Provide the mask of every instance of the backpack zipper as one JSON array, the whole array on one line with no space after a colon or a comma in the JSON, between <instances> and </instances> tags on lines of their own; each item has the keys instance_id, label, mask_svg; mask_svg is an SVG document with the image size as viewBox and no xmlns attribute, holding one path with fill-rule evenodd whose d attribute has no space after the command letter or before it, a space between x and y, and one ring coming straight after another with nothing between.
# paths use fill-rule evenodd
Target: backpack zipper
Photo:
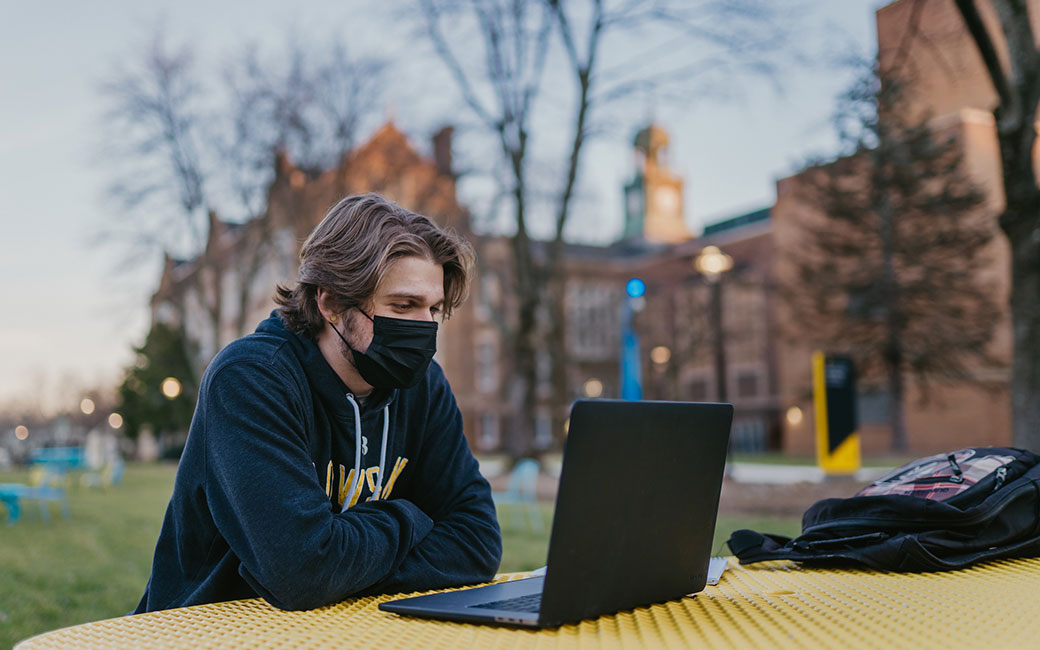
<instances>
[{"instance_id":1,"label":"backpack zipper","mask_svg":"<svg viewBox=\"0 0 1040 650\"><path fill-rule=\"evenodd\" d=\"M996 478L995 483L993 489L994 492L1000 488L1004 483L1006 479L1007 475L1007 466L1003 466L998 468L996 472Z\"/></svg>"},{"instance_id":2,"label":"backpack zipper","mask_svg":"<svg viewBox=\"0 0 1040 650\"><path fill-rule=\"evenodd\" d=\"M951 482L959 484L964 482L963 473L957 462L954 454L950 454L946 457L954 473L955 474L947 479Z\"/></svg>"},{"instance_id":3,"label":"backpack zipper","mask_svg":"<svg viewBox=\"0 0 1040 650\"><path fill-rule=\"evenodd\" d=\"M855 518L844 518L814 525L802 530L802 535L813 532L846 526L875 526L881 524L886 526L913 524L937 527L940 523L930 519L904 520L895 520L890 517L857 517ZM943 526L957 527L970 526L974 525L981 521L994 517L1005 507L1018 496L1021 490L1006 491L995 504L985 510L978 513L969 519L952 522L942 522ZM1035 483L1031 481L1025 485L1035 489Z\"/></svg>"}]
</instances>

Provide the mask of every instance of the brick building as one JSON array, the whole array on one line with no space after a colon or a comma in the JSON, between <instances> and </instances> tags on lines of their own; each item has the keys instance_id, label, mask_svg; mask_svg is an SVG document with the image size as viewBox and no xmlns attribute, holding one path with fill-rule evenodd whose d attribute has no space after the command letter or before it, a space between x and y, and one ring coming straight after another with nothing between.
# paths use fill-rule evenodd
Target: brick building
<instances>
[{"instance_id":1,"label":"brick building","mask_svg":"<svg viewBox=\"0 0 1040 650\"><path fill-rule=\"evenodd\" d=\"M468 212L456 201L454 176L451 171L450 128L434 135L432 159L420 155L390 122L377 131L370 140L347 155L338 168L313 176L295 167L284 155L277 158L275 178L268 190L265 212L244 224L227 224L211 214L209 236L205 250L195 259L183 261L168 258L151 304L153 321L179 326L196 346L196 362L199 373L217 351L233 339L248 333L276 307L273 301L275 285L295 282L300 246L330 207L346 195L370 191L382 194L404 206L430 216L439 223L468 235ZM464 307L440 333L438 359L450 377L466 377L461 365L471 365L467 333L473 311Z\"/></svg>"},{"instance_id":2,"label":"brick building","mask_svg":"<svg viewBox=\"0 0 1040 650\"><path fill-rule=\"evenodd\" d=\"M812 169L778 181L776 205L709 225L698 239L673 243L667 251L633 261L628 271L647 280L647 304L638 321L647 352L666 346L665 363L646 360L647 398L714 400L722 394L735 405L734 445L744 449L778 448L793 454L813 455L815 448L810 369L811 352L824 346L811 332L794 326L783 296L799 289L790 261L802 238L800 225L817 210L804 202L798 189ZM969 176L988 193L982 213L995 216L1001 208L1000 164L991 109L997 101L976 50L951 0L898 0L877 11L879 63L886 70L898 66L913 117L926 117L936 135L958 141ZM1009 394L1011 335L1007 309L1010 286L1007 242L992 219L993 237L977 273L992 285L1002 312L988 350L991 361L971 368L972 382L932 386L926 397L913 381L908 382L906 417L911 453L928 453L961 446L1010 443L1010 411ZM863 448L867 454L887 452L891 439L887 416L889 396L881 383L861 381L858 404ZM714 244L733 258L733 269L723 276L721 326L710 323L711 290L690 267L699 250ZM997 19L989 4L983 4L983 18L993 28ZM716 350L722 345L725 372L716 372ZM1040 2L1030 0L1037 10L1031 14L1040 20Z\"/></svg>"},{"instance_id":3,"label":"brick building","mask_svg":"<svg viewBox=\"0 0 1040 650\"><path fill-rule=\"evenodd\" d=\"M207 248L196 259L181 261L168 258L152 303L153 320L180 326L197 347L197 365L200 372L221 346L248 332L273 309L273 286L294 281L300 244L333 203L348 194L373 190L466 235L478 249L478 270L469 299L441 330L437 357L453 386L473 448L492 451L501 447L512 409L507 380L512 370L508 344L495 320L512 308L509 241L501 237L472 234L466 209L457 202L451 165L450 130L435 135L432 158L421 156L392 124L387 124L334 169L312 177L280 156L263 215L243 224L227 224L212 214ZM645 362L647 398L711 399L699 362L709 358L704 331L695 345L675 341L685 333L678 323L702 310L707 288L689 263L700 247L685 227L682 210L682 182L666 166L667 134L658 126L649 126L635 136L639 167L625 190L627 210L625 236L610 246L568 245L566 255L567 346L571 362L567 370L568 394L564 402L580 396L617 396L618 390L621 309L625 282L632 277L645 277L648 284L647 309L637 317L636 326L647 331L644 346L674 349L674 359L663 363ZM551 362L547 349L537 358L539 402L535 416L534 446L543 449L556 447L563 435L563 417L553 406L561 402L550 385ZM772 383L756 359L759 346L740 346L732 339L736 394L745 397ZM758 322L738 315L740 308L749 313L756 307L743 298L746 288L735 283L727 289L727 322ZM668 303L674 328L661 331L654 322L659 306ZM734 245L735 254L757 255L753 237Z\"/></svg>"},{"instance_id":4,"label":"brick building","mask_svg":"<svg viewBox=\"0 0 1040 650\"><path fill-rule=\"evenodd\" d=\"M982 256L987 262L976 272L993 285L1002 313L988 350L993 362L972 367L973 383L939 385L928 392L927 400L915 383L908 382L906 418L911 451L928 452L975 444L1010 444L1010 405L1008 387L1010 375L1011 336L1008 304L1010 287L1008 245L995 220L1003 202L999 159L992 111L996 98L977 51L966 30L952 0L899 0L877 10L878 56L881 69L896 70L903 83L905 106L913 119L927 118L930 128L941 138L954 138L960 145L969 177L987 192L987 200L981 211L992 216L993 240ZM781 402L810 414L808 355L814 343L809 336L797 341L789 340L779 347ZM780 261L787 259L783 252L798 246L797 224L812 207L799 202L798 184L804 182L804 174L779 180L773 223L775 244ZM881 386L862 386L859 404L862 438L866 452L884 452L890 439L886 418L888 396ZM805 418L797 425L784 421L784 448L796 452L810 452L813 444L812 423ZM779 286L792 283L791 270L781 262L776 271ZM994 28L997 19L989 3L980 3L984 19Z\"/></svg>"},{"instance_id":5,"label":"brick building","mask_svg":"<svg viewBox=\"0 0 1040 650\"><path fill-rule=\"evenodd\" d=\"M632 179L619 189L626 219L620 240L606 246L568 245L565 256L567 395L554 395L548 346L536 360L539 386L534 438L536 449L557 447L565 430L559 405L581 396L619 396L621 332L626 280L638 276L647 286L633 322L639 338L645 399L714 400L722 397L735 404L734 447L745 450L779 449L800 455L814 452L809 358L819 344L812 332L792 330L782 295L797 289L785 253L799 246L799 223L815 209L798 198L805 172L778 181L776 205L711 224L695 239L683 220L683 181L667 167L667 132L652 124L634 136L637 163ZM214 215L208 248L195 261L168 260L152 305L155 320L179 323L198 345L201 368L222 344L250 330L271 310L274 284L294 280L299 244L334 202L347 194L373 190L467 235L478 249L478 272L469 299L442 330L437 358L453 385L474 450L500 449L516 396L507 395L512 363L498 321L512 306L509 241L501 237L473 235L466 209L456 201L449 129L435 136L430 157L421 156L392 124L387 124L334 169L312 177L281 157L263 216L240 226L221 223ZM976 52L950 0L899 0L877 11L880 64L903 66L914 110L931 116L934 129L961 142L970 175L989 191L987 211L995 214L1002 203L999 162L991 110L995 99ZM1010 440L1009 375L1010 327L1005 313L992 342L993 365L975 368L976 384L938 386L925 404L912 384L906 405L910 450L922 453L975 444L1007 444ZM886 394L877 386L863 384L859 401L864 449L868 454L887 451ZM995 281L1004 307L1009 288L1006 241L998 234L980 272ZM714 283L694 265L706 246L716 246L732 259L732 267ZM984 3L984 19L996 20ZM915 21L913 3L921 2Z\"/></svg>"}]
</instances>

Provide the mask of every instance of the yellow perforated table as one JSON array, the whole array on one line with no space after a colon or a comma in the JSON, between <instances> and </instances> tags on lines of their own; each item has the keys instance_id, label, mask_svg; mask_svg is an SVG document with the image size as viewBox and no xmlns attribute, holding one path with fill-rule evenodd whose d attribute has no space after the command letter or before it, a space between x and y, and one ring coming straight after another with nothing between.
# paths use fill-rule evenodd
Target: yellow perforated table
<instances>
[{"instance_id":1,"label":"yellow perforated table","mask_svg":"<svg viewBox=\"0 0 1040 650\"><path fill-rule=\"evenodd\" d=\"M355 599L312 611L287 613L258 600L234 601L105 620L52 631L18 643L16 650L87 648L191 648L196 649L302 648L539 648L915 648L1040 648L1040 559L1002 561L955 572L920 574L883 573L865 570L828 570L805 568L790 562L773 562L741 567L733 559L719 584L691 597L551 630L531 631L414 619L381 612L376 605L392 596Z\"/></svg>"}]
</instances>

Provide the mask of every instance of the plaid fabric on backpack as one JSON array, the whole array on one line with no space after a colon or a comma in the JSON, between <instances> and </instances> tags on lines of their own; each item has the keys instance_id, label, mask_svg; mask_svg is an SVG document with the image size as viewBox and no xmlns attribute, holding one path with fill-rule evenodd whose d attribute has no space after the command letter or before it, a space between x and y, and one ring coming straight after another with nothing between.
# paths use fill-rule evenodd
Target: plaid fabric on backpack
<instances>
[{"instance_id":1,"label":"plaid fabric on backpack","mask_svg":"<svg viewBox=\"0 0 1040 650\"><path fill-rule=\"evenodd\" d=\"M824 499L811 506L803 515L802 534L794 539L747 530L734 531L727 543L742 564L785 558L808 563L859 563L876 569L899 571L933 571L963 568L984 560L1040 555L1040 456L1023 449L986 447L966 449L919 459L900 467L862 489L854 497Z\"/></svg>"}]
</instances>

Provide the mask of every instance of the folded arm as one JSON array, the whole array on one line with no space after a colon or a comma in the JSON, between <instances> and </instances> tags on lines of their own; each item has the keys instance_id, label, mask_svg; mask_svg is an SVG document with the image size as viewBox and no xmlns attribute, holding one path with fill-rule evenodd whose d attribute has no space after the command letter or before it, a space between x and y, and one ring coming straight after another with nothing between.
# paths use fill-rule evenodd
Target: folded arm
<instances>
[{"instance_id":1,"label":"folded arm","mask_svg":"<svg viewBox=\"0 0 1040 650\"><path fill-rule=\"evenodd\" d=\"M422 452L425 457L415 464L417 473L408 489L407 496L433 520L433 527L406 555L403 562L384 579L364 593L415 591L488 581L493 578L499 566L502 551L501 536L490 488L469 448L463 432L462 418L446 381L440 376L431 399Z\"/></svg>"},{"instance_id":2,"label":"folded arm","mask_svg":"<svg viewBox=\"0 0 1040 650\"><path fill-rule=\"evenodd\" d=\"M205 399L206 498L215 523L241 562L239 573L263 598L282 609L309 609L341 600L397 573L411 553L433 528L433 521L418 506L406 500L377 501L360 504L343 513L333 513L327 495L320 485L306 444L304 402L294 381L273 367L253 363L231 365L220 370L200 399Z\"/></svg>"}]
</instances>

